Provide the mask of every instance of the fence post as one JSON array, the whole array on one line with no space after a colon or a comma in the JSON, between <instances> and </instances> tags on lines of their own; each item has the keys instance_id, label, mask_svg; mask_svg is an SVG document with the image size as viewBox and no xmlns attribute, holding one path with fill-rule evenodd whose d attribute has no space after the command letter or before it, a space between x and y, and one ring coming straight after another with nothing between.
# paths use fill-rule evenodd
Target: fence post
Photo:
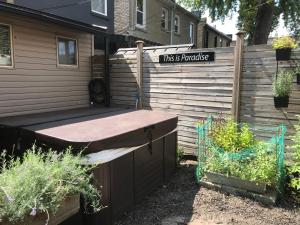
<instances>
[{"instance_id":1,"label":"fence post","mask_svg":"<svg viewBox=\"0 0 300 225\"><path fill-rule=\"evenodd\" d=\"M240 106L240 85L242 70L242 63L244 43L244 37L245 33L244 31L240 31L236 34L237 36L234 57L234 79L233 83L232 102L232 116L234 120L238 122L239 120L240 112L239 114Z\"/></svg>"},{"instance_id":2,"label":"fence post","mask_svg":"<svg viewBox=\"0 0 300 225\"><path fill-rule=\"evenodd\" d=\"M144 42L142 41L136 41L137 49L137 79L138 97L138 105L137 105L139 109L143 108L143 101L144 103L143 94L143 48Z\"/></svg>"}]
</instances>

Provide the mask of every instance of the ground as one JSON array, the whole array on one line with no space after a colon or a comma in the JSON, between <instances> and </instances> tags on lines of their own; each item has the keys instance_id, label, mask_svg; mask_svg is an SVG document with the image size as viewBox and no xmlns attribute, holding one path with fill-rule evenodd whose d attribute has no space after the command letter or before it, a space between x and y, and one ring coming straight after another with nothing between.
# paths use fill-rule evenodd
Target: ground
<instances>
[{"instance_id":1,"label":"ground","mask_svg":"<svg viewBox=\"0 0 300 225\"><path fill-rule=\"evenodd\" d=\"M182 164L169 182L139 204L129 213L114 224L119 225L208 225L214 225L218 224L227 225L257 225L300 225L300 209L290 204L282 204L281 206L271 207L264 206L259 203L249 199L226 194L200 187L196 184L194 174L195 166L188 163L182 163Z\"/></svg>"}]
</instances>

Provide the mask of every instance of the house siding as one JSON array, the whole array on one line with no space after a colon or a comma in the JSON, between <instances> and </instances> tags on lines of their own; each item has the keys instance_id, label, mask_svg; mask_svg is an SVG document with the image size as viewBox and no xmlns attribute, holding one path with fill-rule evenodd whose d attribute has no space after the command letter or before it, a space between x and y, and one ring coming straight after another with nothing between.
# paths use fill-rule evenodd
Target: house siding
<instances>
[{"instance_id":1,"label":"house siding","mask_svg":"<svg viewBox=\"0 0 300 225\"><path fill-rule=\"evenodd\" d=\"M87 33L74 30L67 27L57 25L7 13L2 12L0 16L0 23L11 24L13 33L12 37L14 60L14 64L13 68L0 68L0 117L19 115L60 110L85 107L89 105L88 83L90 79L91 75L92 35ZM56 36L59 35L77 39L78 49L79 54L78 61L78 68L63 68L57 66Z\"/></svg>"}]
</instances>

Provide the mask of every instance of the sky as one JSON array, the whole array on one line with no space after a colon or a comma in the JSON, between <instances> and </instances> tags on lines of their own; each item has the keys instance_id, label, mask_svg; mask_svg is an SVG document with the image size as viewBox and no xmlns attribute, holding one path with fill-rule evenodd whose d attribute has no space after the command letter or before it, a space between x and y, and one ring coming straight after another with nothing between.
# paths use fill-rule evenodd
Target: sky
<instances>
[{"instance_id":1,"label":"sky","mask_svg":"<svg viewBox=\"0 0 300 225\"><path fill-rule=\"evenodd\" d=\"M209 14L210 13L206 12L203 17L207 17L207 21L210 25L214 26L220 31L226 34L233 34L233 38L235 41L235 35L238 31L238 29L236 27L238 15L236 13L231 17L233 18L226 18L224 22L220 21L212 22L210 18L209 19ZM286 28L284 26L283 21L281 18L280 23L276 30L273 30L275 31L271 33L272 38L273 36L277 36L277 34L280 34L280 36L288 35L288 32Z\"/></svg>"}]
</instances>

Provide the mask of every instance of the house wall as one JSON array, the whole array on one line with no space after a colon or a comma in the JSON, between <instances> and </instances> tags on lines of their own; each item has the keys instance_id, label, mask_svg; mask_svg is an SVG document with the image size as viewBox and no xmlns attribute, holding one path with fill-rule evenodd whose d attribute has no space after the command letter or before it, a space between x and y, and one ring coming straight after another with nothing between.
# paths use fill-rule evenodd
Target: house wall
<instances>
[{"instance_id":1,"label":"house wall","mask_svg":"<svg viewBox=\"0 0 300 225\"><path fill-rule=\"evenodd\" d=\"M14 0L15 4L34 9L39 10L78 21L89 24L93 24L107 27L107 33L113 33L113 17L114 0L107 0L107 16L102 15L95 13L91 11L91 1L71 0L42 0L34 1Z\"/></svg>"},{"instance_id":2,"label":"house wall","mask_svg":"<svg viewBox=\"0 0 300 225\"><path fill-rule=\"evenodd\" d=\"M171 44L171 20L173 5L172 1L168 0L146 0L146 25L144 29L135 26L136 22L136 0L115 0L115 19L114 17L115 24L115 33L124 35L128 35L136 37L144 40L148 40L155 43L165 45ZM173 44L179 44L190 43L189 32L189 27L191 21L195 24L194 40L196 40L196 29L198 21L196 17L191 15L187 11L182 9L177 6L175 9L175 13L180 17L180 34L173 34ZM164 30L161 26L161 18L162 8L168 9L168 21L169 23L168 30Z\"/></svg>"},{"instance_id":3,"label":"house wall","mask_svg":"<svg viewBox=\"0 0 300 225\"><path fill-rule=\"evenodd\" d=\"M13 44L14 64L13 68L0 68L0 117L34 113L85 107L89 105L88 83L90 79L91 75L92 36L91 34L74 30L66 27L36 20L21 16L1 12L0 17L0 23L11 24L13 33ZM60 35L77 39L79 51L79 64L78 68L63 68L57 66L56 35Z\"/></svg>"},{"instance_id":4,"label":"house wall","mask_svg":"<svg viewBox=\"0 0 300 225\"><path fill-rule=\"evenodd\" d=\"M229 40L225 38L218 33L206 26L207 22L205 18L204 20L200 21L197 27L197 48L206 48L206 47L210 48L219 47L227 47L227 44ZM208 46L206 46L206 34L208 31ZM217 46L215 46L215 37L217 37Z\"/></svg>"}]
</instances>

